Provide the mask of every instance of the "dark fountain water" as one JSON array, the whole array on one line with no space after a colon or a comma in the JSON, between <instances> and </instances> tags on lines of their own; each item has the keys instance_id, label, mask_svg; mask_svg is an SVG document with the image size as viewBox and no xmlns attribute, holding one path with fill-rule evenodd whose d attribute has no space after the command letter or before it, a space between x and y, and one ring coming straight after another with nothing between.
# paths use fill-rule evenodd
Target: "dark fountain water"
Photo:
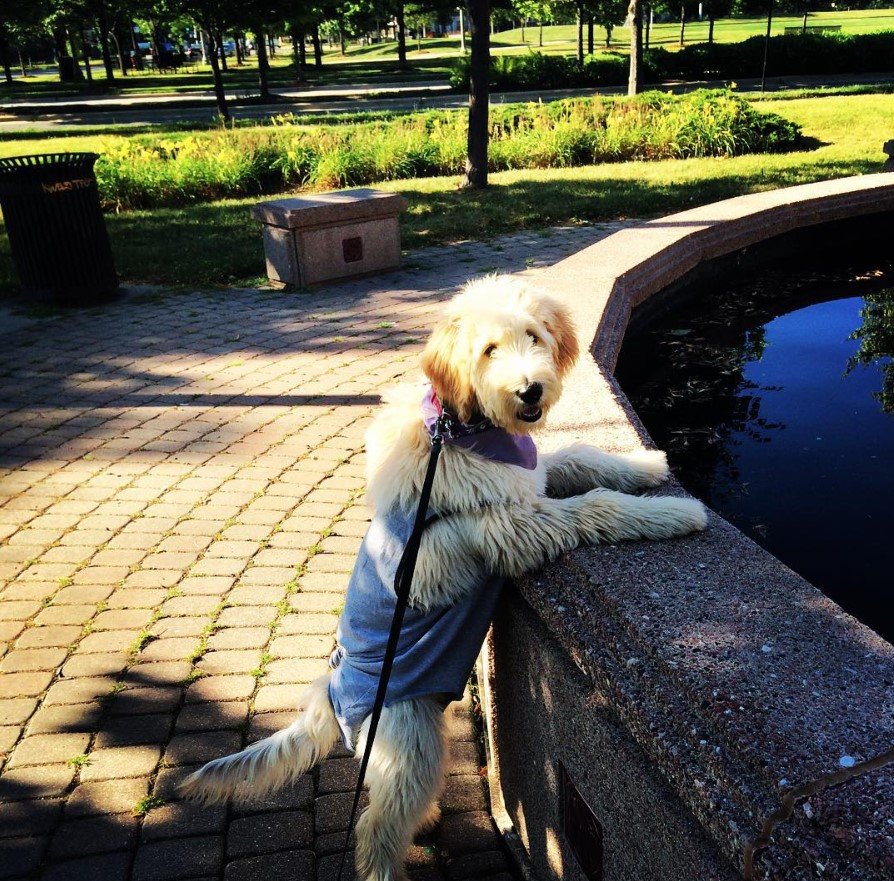
<instances>
[{"instance_id":1,"label":"dark fountain water","mask_svg":"<svg viewBox=\"0 0 894 881\"><path fill-rule=\"evenodd\" d=\"M894 262L878 259L829 270L763 271L750 277L721 282L635 332L625 342L615 375L657 444L667 450L673 470L689 490L846 609L888 639L894 640L894 283Z\"/></svg>"}]
</instances>

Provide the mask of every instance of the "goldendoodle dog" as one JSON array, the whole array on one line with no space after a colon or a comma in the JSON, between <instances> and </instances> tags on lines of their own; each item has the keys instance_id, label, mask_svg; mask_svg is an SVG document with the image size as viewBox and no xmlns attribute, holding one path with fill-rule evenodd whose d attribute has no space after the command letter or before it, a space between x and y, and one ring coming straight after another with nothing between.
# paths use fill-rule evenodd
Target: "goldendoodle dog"
<instances>
[{"instance_id":1,"label":"goldendoodle dog","mask_svg":"<svg viewBox=\"0 0 894 881\"><path fill-rule=\"evenodd\" d=\"M300 715L292 725L232 756L210 762L185 781L185 794L207 801L256 797L296 779L322 759L340 736L348 748L362 751L395 604L394 575L412 526L429 457L431 430L442 414L448 414L450 429L437 469L408 608L367 775L369 803L356 829L356 873L363 881L396 881L404 877L403 860L415 834L436 822L445 761L444 707L462 694L484 638L504 579L534 570L576 546L632 539L666 539L706 528L704 507L692 499L629 494L658 485L667 475L666 457L656 450L616 456L582 444L539 455L530 436L560 396L563 378L576 360L579 346L565 307L520 280L502 275L471 282L449 304L422 355L422 368L430 385L401 387L387 399L367 435L368 495L375 511L351 576L328 675L312 684L299 702Z\"/></svg>"}]
</instances>

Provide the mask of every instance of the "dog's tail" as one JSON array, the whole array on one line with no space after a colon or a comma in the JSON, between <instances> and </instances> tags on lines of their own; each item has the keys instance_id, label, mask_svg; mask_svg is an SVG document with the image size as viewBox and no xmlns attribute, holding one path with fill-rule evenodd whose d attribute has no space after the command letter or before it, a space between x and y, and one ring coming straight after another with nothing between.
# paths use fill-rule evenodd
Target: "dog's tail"
<instances>
[{"instance_id":1,"label":"dog's tail","mask_svg":"<svg viewBox=\"0 0 894 881\"><path fill-rule=\"evenodd\" d=\"M297 779L326 755L339 735L339 727L328 694L329 674L313 682L298 703L303 712L291 725L233 755L211 761L194 773L182 783L179 790L183 796L209 803L221 802L234 795L238 798L260 797Z\"/></svg>"}]
</instances>

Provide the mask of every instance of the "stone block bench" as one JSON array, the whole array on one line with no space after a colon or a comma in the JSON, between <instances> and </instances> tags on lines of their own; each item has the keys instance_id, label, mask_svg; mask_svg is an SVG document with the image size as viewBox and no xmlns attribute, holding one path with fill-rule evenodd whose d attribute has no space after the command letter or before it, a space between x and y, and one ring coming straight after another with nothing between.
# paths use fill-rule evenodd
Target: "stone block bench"
<instances>
[{"instance_id":1,"label":"stone block bench","mask_svg":"<svg viewBox=\"0 0 894 881\"><path fill-rule=\"evenodd\" d=\"M489 767L494 814L507 840L536 879L619 881L891 881L894 877L894 648L714 513L707 532L683 540L578 549L507 590L482 659L480 678L489 736ZM591 357L582 357L537 444L547 450L581 439L619 452L649 445L648 435L611 374L633 310L659 295L671 302L676 285L713 262L722 268L744 249L773 247L808 228L857 223L885 232L894 219L894 174L873 174L735 198L625 229L539 273L535 282L570 305Z\"/></svg>"},{"instance_id":2,"label":"stone block bench","mask_svg":"<svg viewBox=\"0 0 894 881\"><path fill-rule=\"evenodd\" d=\"M398 194L363 188L268 201L251 208L251 216L261 223L268 279L275 285L303 288L326 282L393 269L400 265L400 240L398 216L406 207L406 200Z\"/></svg>"}]
</instances>

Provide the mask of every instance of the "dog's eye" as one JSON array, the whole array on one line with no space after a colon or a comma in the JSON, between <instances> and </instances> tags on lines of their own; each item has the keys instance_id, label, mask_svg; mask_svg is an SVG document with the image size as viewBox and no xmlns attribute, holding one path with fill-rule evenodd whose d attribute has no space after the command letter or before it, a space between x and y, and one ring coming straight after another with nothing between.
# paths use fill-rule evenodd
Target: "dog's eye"
<instances>
[{"instance_id":1,"label":"dog's eye","mask_svg":"<svg viewBox=\"0 0 894 881\"><path fill-rule=\"evenodd\" d=\"M497 348L497 344L489 344L484 351L484 356L489 358L493 355Z\"/></svg>"},{"instance_id":2,"label":"dog's eye","mask_svg":"<svg viewBox=\"0 0 894 881\"><path fill-rule=\"evenodd\" d=\"M534 332L528 331L527 334L535 345L540 345L541 341L537 335Z\"/></svg>"}]
</instances>

